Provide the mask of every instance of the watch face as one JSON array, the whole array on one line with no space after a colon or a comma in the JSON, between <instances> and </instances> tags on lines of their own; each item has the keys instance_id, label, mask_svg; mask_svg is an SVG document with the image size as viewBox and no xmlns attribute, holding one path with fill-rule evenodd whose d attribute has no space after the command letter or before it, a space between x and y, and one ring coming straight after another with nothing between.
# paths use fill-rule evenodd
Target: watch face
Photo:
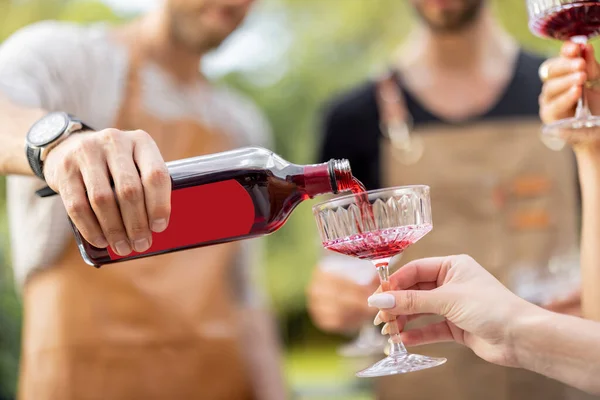
<instances>
[{"instance_id":1,"label":"watch face","mask_svg":"<svg viewBox=\"0 0 600 400\"><path fill-rule=\"evenodd\" d=\"M47 115L34 124L27 135L27 140L30 145L38 147L44 146L52 142L62 135L68 126L69 120L67 114L59 112L54 112Z\"/></svg>"}]
</instances>

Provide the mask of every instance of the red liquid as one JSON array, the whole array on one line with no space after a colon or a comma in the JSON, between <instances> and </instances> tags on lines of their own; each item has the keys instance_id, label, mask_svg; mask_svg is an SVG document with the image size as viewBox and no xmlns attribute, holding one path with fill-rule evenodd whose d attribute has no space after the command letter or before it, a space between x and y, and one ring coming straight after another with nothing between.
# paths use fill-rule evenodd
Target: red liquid
<instances>
[{"instance_id":1,"label":"red liquid","mask_svg":"<svg viewBox=\"0 0 600 400\"><path fill-rule=\"evenodd\" d=\"M352 179L350 186L349 184L349 188L354 194L358 194L366 192L366 189L362 182L357 179L353 176Z\"/></svg>"},{"instance_id":2,"label":"red liquid","mask_svg":"<svg viewBox=\"0 0 600 400\"><path fill-rule=\"evenodd\" d=\"M325 248L342 254L368 260L379 260L392 257L403 252L407 248L416 242L429 232L433 227L429 224L419 225L407 226L364 233L330 241L323 243Z\"/></svg>"},{"instance_id":3,"label":"red liquid","mask_svg":"<svg viewBox=\"0 0 600 400\"><path fill-rule=\"evenodd\" d=\"M376 227L375 219L372 207L369 201L368 195L365 186L359 180L354 177L353 176L349 188L355 196L356 203L358 204L361 215L362 221L369 221L367 226ZM357 230L361 231L359 224L357 224Z\"/></svg>"},{"instance_id":4,"label":"red liquid","mask_svg":"<svg viewBox=\"0 0 600 400\"><path fill-rule=\"evenodd\" d=\"M594 1L582 1L557 7L553 9L544 17L531 22L531 29L538 35L566 41L575 36L583 36L590 38L600 34L600 2Z\"/></svg>"},{"instance_id":5,"label":"red liquid","mask_svg":"<svg viewBox=\"0 0 600 400\"><path fill-rule=\"evenodd\" d=\"M144 253L133 253L125 257L119 256L110 249L100 249L89 244L75 228L76 241L83 250L82 255L88 263L97 266L113 263L125 259L134 259L176 251L265 235L275 231L281 227L298 204L314 195L313 191L324 190L324 184L329 185L329 176L326 168L304 168L293 165L279 170L240 169L195 176L188 174L177 176L172 175L172 210L168 228L164 232L152 234L152 247ZM337 176L337 184L340 190L350 185L349 177Z\"/></svg>"}]
</instances>

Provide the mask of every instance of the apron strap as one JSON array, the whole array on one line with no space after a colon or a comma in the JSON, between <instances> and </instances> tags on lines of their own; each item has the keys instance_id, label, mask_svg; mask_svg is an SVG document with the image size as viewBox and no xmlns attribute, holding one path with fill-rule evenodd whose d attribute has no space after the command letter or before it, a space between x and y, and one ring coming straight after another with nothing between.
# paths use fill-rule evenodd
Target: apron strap
<instances>
[{"instance_id":1,"label":"apron strap","mask_svg":"<svg viewBox=\"0 0 600 400\"><path fill-rule=\"evenodd\" d=\"M397 71L389 70L376 80L376 100L379 113L379 124L382 135L390 141L392 146L396 150L395 155L399 163L406 165L416 164L422 157L424 150L424 145L423 141L419 136L411 135L413 124L413 119L406 104L404 95L398 83L399 74Z\"/></svg>"},{"instance_id":2,"label":"apron strap","mask_svg":"<svg viewBox=\"0 0 600 400\"><path fill-rule=\"evenodd\" d=\"M376 79L376 99L379 112L380 126L384 132L389 130L392 126L401 124L408 120L412 120L405 103L404 96L397 82L397 74L390 70Z\"/></svg>"},{"instance_id":3,"label":"apron strap","mask_svg":"<svg viewBox=\"0 0 600 400\"><path fill-rule=\"evenodd\" d=\"M142 82L140 74L144 59L142 47L142 44L138 42L131 42L128 38L128 36L124 36L123 43L128 52L128 64L124 82L124 89L122 95L122 100L114 124L116 128L124 130L132 130L138 128L131 125L132 120L137 120L137 118L132 118L132 113L137 113L141 109L142 97Z\"/></svg>"}]
</instances>

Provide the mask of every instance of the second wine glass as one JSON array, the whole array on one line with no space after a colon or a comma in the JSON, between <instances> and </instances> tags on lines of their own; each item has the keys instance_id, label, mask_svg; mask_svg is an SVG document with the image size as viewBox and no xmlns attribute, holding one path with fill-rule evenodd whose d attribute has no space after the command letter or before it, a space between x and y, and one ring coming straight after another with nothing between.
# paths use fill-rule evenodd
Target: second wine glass
<instances>
[{"instance_id":1,"label":"second wine glass","mask_svg":"<svg viewBox=\"0 0 600 400\"><path fill-rule=\"evenodd\" d=\"M600 1L564 0L527 0L527 6L529 17L529 28L536 36L572 42L584 45L592 38L600 35ZM584 87L576 109L575 116L548 124L543 127L543 141L551 148L558 150L564 146L566 137L570 141L578 141L598 139L600 135L600 117L592 115L588 106Z\"/></svg>"}]
</instances>

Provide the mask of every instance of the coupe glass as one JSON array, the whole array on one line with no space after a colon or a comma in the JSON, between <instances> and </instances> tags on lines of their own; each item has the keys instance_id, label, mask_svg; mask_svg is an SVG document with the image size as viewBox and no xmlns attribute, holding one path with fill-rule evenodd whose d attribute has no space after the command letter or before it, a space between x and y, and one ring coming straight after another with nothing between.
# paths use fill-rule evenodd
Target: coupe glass
<instances>
[{"instance_id":1,"label":"coupe glass","mask_svg":"<svg viewBox=\"0 0 600 400\"><path fill-rule=\"evenodd\" d=\"M590 39L600 34L600 1L564 0L527 0L527 5L529 17L529 27L532 32L539 37L556 39L563 41L571 41L584 45ZM559 149L565 144L565 138L579 141L593 139L600 131L600 118L591 114L587 104L585 90L582 90L582 95L578 103L574 117L561 120L545 125L542 131L542 138L549 147Z\"/></svg>"},{"instance_id":2,"label":"coupe glass","mask_svg":"<svg viewBox=\"0 0 600 400\"><path fill-rule=\"evenodd\" d=\"M329 273L338 275L351 280L360 285L369 285L375 278L377 274L368 261L353 258L335 253L330 252L320 262L320 268ZM379 354L383 354L386 343L385 338L379 334L379 329L373 325L372 320L364 321L357 337L352 341L342 346L338 349L338 353L345 357L365 357Z\"/></svg>"},{"instance_id":3,"label":"coupe glass","mask_svg":"<svg viewBox=\"0 0 600 400\"><path fill-rule=\"evenodd\" d=\"M383 291L390 291L389 274L389 264L391 259L419 240L432 229L432 224L429 186L420 185L383 189L345 196L316 205L313 210L324 248L335 252L371 261L378 273ZM408 353L401 341L398 326L395 320L389 323L390 341L389 356L356 374L359 377L375 377L412 372L438 366L446 362L445 358L434 358Z\"/></svg>"}]
</instances>

